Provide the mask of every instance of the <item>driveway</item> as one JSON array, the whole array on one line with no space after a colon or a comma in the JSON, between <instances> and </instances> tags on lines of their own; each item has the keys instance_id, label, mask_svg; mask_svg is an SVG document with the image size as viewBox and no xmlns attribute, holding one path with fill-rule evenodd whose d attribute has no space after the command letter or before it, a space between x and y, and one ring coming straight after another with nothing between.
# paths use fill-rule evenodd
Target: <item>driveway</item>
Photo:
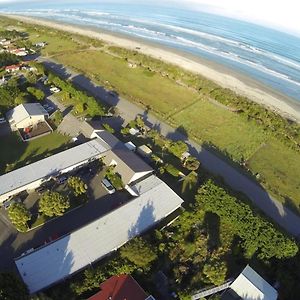
<instances>
[{"instance_id":1,"label":"driveway","mask_svg":"<svg viewBox=\"0 0 300 300\"><path fill-rule=\"evenodd\" d=\"M177 130L173 128L142 108L117 95L113 96L104 88L95 84L89 79L83 75L76 73L51 59L39 57L39 61L45 64L45 66L64 78L71 80L76 85L94 95L99 101L103 101L108 105L116 107L119 113L118 124L127 123L138 115L142 116L147 126L157 130L163 135L173 140L184 140L189 146L191 154L198 158L201 162L202 166L210 172L223 178L226 183L233 189L243 193L258 207L269 217L292 235L298 238L300 237L300 217L284 206L267 192L264 188L244 173L242 169L235 167L215 154L211 151L202 147Z\"/></svg>"}]
</instances>

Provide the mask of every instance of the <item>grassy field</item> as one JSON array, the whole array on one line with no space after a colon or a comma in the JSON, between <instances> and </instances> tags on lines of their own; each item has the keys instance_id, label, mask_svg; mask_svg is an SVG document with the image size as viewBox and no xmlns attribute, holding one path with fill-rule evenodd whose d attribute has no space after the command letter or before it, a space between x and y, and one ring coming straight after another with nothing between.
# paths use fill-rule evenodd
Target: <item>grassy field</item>
<instances>
[{"instance_id":1,"label":"grassy field","mask_svg":"<svg viewBox=\"0 0 300 300\"><path fill-rule=\"evenodd\" d=\"M140 67L130 68L127 62L120 59L99 51L87 51L77 54L60 55L55 58L63 64L68 65L84 73L92 78L96 78L102 82L109 81L114 89L124 96L134 101L142 104L146 107L148 106L158 114L164 117L166 117L180 110L194 102L199 96L197 93L184 87L178 85L167 78L160 77L160 75Z\"/></svg>"},{"instance_id":2,"label":"grassy field","mask_svg":"<svg viewBox=\"0 0 300 300\"><path fill-rule=\"evenodd\" d=\"M1 157L0 166L0 174L12 170L41 159L50 155L58 152L67 147L69 141L69 137L59 134L55 132L45 136L26 143L22 142L20 138L17 134L12 134L1 138L0 157Z\"/></svg>"},{"instance_id":3,"label":"grassy field","mask_svg":"<svg viewBox=\"0 0 300 300\"><path fill-rule=\"evenodd\" d=\"M289 149L284 145L276 140L271 139L253 155L249 161L249 166L254 172L258 172L261 176L263 181L268 188L275 195L277 199L285 203L289 206L300 211L300 155L294 151Z\"/></svg>"},{"instance_id":4,"label":"grassy field","mask_svg":"<svg viewBox=\"0 0 300 300\"><path fill-rule=\"evenodd\" d=\"M243 122L239 115L224 109L204 100L200 100L172 117L172 122L179 125L183 125L186 131L191 134L194 138L200 142L209 142L219 147L220 149L225 150L236 159L240 159L243 157L246 159L252 156L258 148L266 139L266 135L256 124L249 122Z\"/></svg>"},{"instance_id":5,"label":"grassy field","mask_svg":"<svg viewBox=\"0 0 300 300\"><path fill-rule=\"evenodd\" d=\"M270 139L270 134L266 133L259 125L251 121L247 121L239 115L200 98L200 96L192 90L177 84L171 80L141 67L129 68L127 62L100 51L80 52L80 56L75 54L58 55L55 59L64 64L70 66L102 84L107 80L116 91L128 99L146 106L150 106L151 110L164 119L168 119L173 125L183 127L191 137L200 142L211 142L222 151L226 151L230 156L237 160L243 158L249 161L250 170L254 173L260 173L263 179L263 183L272 194L278 196L278 200L286 202L286 199L295 204L293 208L300 210L299 188L297 186L300 176L300 154L279 143L263 145ZM279 174L284 174L286 185L281 181ZM295 160L292 169L289 165L289 162Z\"/></svg>"}]
</instances>

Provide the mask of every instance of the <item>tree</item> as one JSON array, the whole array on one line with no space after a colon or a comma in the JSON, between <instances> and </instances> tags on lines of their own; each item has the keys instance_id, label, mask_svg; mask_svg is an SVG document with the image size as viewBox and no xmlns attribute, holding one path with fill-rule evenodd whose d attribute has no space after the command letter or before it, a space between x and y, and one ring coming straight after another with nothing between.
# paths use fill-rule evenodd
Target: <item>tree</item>
<instances>
[{"instance_id":1,"label":"tree","mask_svg":"<svg viewBox=\"0 0 300 300\"><path fill-rule=\"evenodd\" d=\"M37 78L36 74L32 72L28 72L26 75L26 79L28 83L32 84L36 84L37 82Z\"/></svg>"},{"instance_id":2,"label":"tree","mask_svg":"<svg viewBox=\"0 0 300 300\"><path fill-rule=\"evenodd\" d=\"M79 102L79 103L76 104L74 108L76 113L79 114L80 114L84 113L85 109L84 103Z\"/></svg>"},{"instance_id":3,"label":"tree","mask_svg":"<svg viewBox=\"0 0 300 300\"><path fill-rule=\"evenodd\" d=\"M14 102L16 106L17 105L22 104L27 102L27 98L28 94L26 93L21 93L15 98Z\"/></svg>"},{"instance_id":4,"label":"tree","mask_svg":"<svg viewBox=\"0 0 300 300\"><path fill-rule=\"evenodd\" d=\"M75 176L68 178L68 184L70 188L72 188L73 191L75 196L78 196L82 194L86 193L87 189L87 186L80 177L73 177Z\"/></svg>"},{"instance_id":5,"label":"tree","mask_svg":"<svg viewBox=\"0 0 300 300\"><path fill-rule=\"evenodd\" d=\"M144 270L149 270L151 266L152 263L157 259L157 255L152 248L149 243L148 243L143 239L140 237L134 239L120 249L120 254L123 259L126 259L131 262L139 268L143 269Z\"/></svg>"},{"instance_id":6,"label":"tree","mask_svg":"<svg viewBox=\"0 0 300 300\"><path fill-rule=\"evenodd\" d=\"M0 273L0 299L3 300L25 300L29 299L29 296L27 288L25 284L20 280L12 273Z\"/></svg>"},{"instance_id":7,"label":"tree","mask_svg":"<svg viewBox=\"0 0 300 300\"><path fill-rule=\"evenodd\" d=\"M15 203L11 204L8 210L8 214L9 218L18 231L22 232L26 232L28 230L28 226L27 222L31 219L31 215L23 203Z\"/></svg>"},{"instance_id":8,"label":"tree","mask_svg":"<svg viewBox=\"0 0 300 300\"><path fill-rule=\"evenodd\" d=\"M188 156L184 161L183 166L189 170L191 171L195 171L199 168L200 164L199 159L198 161L195 157L191 156Z\"/></svg>"},{"instance_id":9,"label":"tree","mask_svg":"<svg viewBox=\"0 0 300 300\"><path fill-rule=\"evenodd\" d=\"M109 124L105 123L101 125L105 128L104 129L113 134L115 131Z\"/></svg>"},{"instance_id":10,"label":"tree","mask_svg":"<svg viewBox=\"0 0 300 300\"><path fill-rule=\"evenodd\" d=\"M47 191L49 192L44 193L39 202L39 212L40 212L49 217L58 216L62 216L66 210L70 207L70 203L68 197L66 197L57 192L53 192Z\"/></svg>"},{"instance_id":11,"label":"tree","mask_svg":"<svg viewBox=\"0 0 300 300\"><path fill-rule=\"evenodd\" d=\"M145 124L141 116L138 115L135 120L136 124L136 126L139 128L137 129L144 130L145 126Z\"/></svg>"},{"instance_id":12,"label":"tree","mask_svg":"<svg viewBox=\"0 0 300 300\"><path fill-rule=\"evenodd\" d=\"M215 285L220 285L224 283L226 278L227 270L226 263L223 261L216 259L212 259L205 263L205 264L203 268L203 272L209 280L209 281Z\"/></svg>"},{"instance_id":13,"label":"tree","mask_svg":"<svg viewBox=\"0 0 300 300\"><path fill-rule=\"evenodd\" d=\"M185 192L187 187L190 190L192 190L197 183L198 179L198 176L196 172L195 171L191 171L188 175L183 178L182 183L183 181L182 188L182 192Z\"/></svg>"},{"instance_id":14,"label":"tree","mask_svg":"<svg viewBox=\"0 0 300 300\"><path fill-rule=\"evenodd\" d=\"M181 157L183 153L188 151L188 147L186 143L182 141L178 141L176 142L172 142L168 148L169 152L173 154L175 156L179 158L181 158Z\"/></svg>"},{"instance_id":15,"label":"tree","mask_svg":"<svg viewBox=\"0 0 300 300\"><path fill-rule=\"evenodd\" d=\"M32 87L28 87L27 90L29 93L39 101L42 101L44 99L45 95L43 91L39 89Z\"/></svg>"}]
</instances>

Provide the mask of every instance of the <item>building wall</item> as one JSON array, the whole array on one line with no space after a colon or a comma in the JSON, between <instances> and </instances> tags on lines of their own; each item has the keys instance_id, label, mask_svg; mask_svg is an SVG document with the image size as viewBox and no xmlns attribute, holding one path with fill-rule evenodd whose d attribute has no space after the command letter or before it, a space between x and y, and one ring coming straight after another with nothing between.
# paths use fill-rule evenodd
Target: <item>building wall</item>
<instances>
[{"instance_id":1,"label":"building wall","mask_svg":"<svg viewBox=\"0 0 300 300\"><path fill-rule=\"evenodd\" d=\"M152 171L144 171L146 172L141 172L135 173L131 179L128 184L137 180L143 177L148 174L152 173Z\"/></svg>"},{"instance_id":2,"label":"building wall","mask_svg":"<svg viewBox=\"0 0 300 300\"><path fill-rule=\"evenodd\" d=\"M14 190L9 192L5 194L0 195L0 203L3 203L4 201L9 199L10 197L22 192L26 190L28 191L33 190L37 188L43 183L43 179L40 179L36 181L28 184L27 185Z\"/></svg>"},{"instance_id":3,"label":"building wall","mask_svg":"<svg viewBox=\"0 0 300 300\"><path fill-rule=\"evenodd\" d=\"M22 187L16 189L7 193L0 195L0 203L2 203L6 200L7 200L12 196L16 195L21 192L33 190L39 187L42 183L47 181L54 177L61 175L59 174L64 174L73 170L90 162L101 157L100 156L99 154L98 156L96 156L92 159L87 160L59 171L59 173L57 174L53 174L53 176L51 177L46 178L48 179L43 178L36 181L28 184Z\"/></svg>"},{"instance_id":4,"label":"building wall","mask_svg":"<svg viewBox=\"0 0 300 300\"><path fill-rule=\"evenodd\" d=\"M39 115L35 116L32 116L27 118L16 124L17 128L24 128L35 125L36 124L40 122L45 120L45 116L43 115Z\"/></svg>"}]
</instances>

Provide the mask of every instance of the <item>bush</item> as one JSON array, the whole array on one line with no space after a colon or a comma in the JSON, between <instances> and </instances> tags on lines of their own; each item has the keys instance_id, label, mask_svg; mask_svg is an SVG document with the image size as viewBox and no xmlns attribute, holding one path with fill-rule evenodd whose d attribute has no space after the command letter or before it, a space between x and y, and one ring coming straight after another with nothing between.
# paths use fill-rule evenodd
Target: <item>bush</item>
<instances>
[{"instance_id":1,"label":"bush","mask_svg":"<svg viewBox=\"0 0 300 300\"><path fill-rule=\"evenodd\" d=\"M215 213L227 222L231 224L237 233L244 241L243 246L246 252L246 257L251 257L256 253L260 259L269 259L273 257L279 258L286 258L295 256L298 251L298 247L295 241L279 230L273 224L254 212L248 204L242 202L233 196L229 195L224 189L218 186L211 180L209 180L200 188L196 197L197 204L202 206L207 211Z\"/></svg>"},{"instance_id":2,"label":"bush","mask_svg":"<svg viewBox=\"0 0 300 300\"><path fill-rule=\"evenodd\" d=\"M32 87L28 87L27 89L28 93L30 93L36 100L41 101L44 99L45 95L43 91L39 89Z\"/></svg>"},{"instance_id":3,"label":"bush","mask_svg":"<svg viewBox=\"0 0 300 300\"><path fill-rule=\"evenodd\" d=\"M105 123L101 125L103 126L103 128L109 132L113 134L115 133L115 131L109 124Z\"/></svg>"},{"instance_id":4,"label":"bush","mask_svg":"<svg viewBox=\"0 0 300 300\"><path fill-rule=\"evenodd\" d=\"M165 170L171 175L175 177L178 177L180 172L179 170L172 165L171 164L167 164L165 167Z\"/></svg>"},{"instance_id":5,"label":"bush","mask_svg":"<svg viewBox=\"0 0 300 300\"><path fill-rule=\"evenodd\" d=\"M110 166L107 170L105 176L117 190L122 190L124 188L124 184L120 175L114 172L114 166Z\"/></svg>"}]
</instances>

